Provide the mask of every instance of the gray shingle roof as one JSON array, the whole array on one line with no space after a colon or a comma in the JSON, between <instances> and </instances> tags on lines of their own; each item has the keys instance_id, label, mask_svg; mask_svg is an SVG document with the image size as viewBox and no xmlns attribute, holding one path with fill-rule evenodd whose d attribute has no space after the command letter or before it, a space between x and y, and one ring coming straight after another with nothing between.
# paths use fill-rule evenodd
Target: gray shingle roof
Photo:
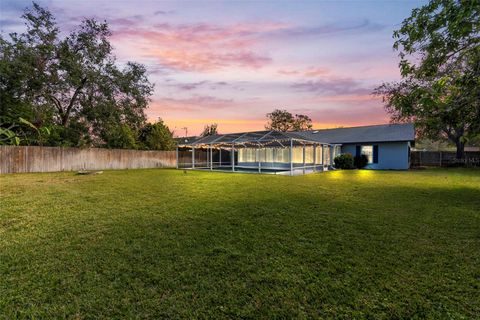
<instances>
[{"instance_id":1,"label":"gray shingle roof","mask_svg":"<svg viewBox=\"0 0 480 320\"><path fill-rule=\"evenodd\" d=\"M413 124L408 123L406 124L390 124L343 128L314 130L297 132L260 131L225 134L219 134L202 137L189 137L188 141L177 139L178 145L190 145L227 144L234 142L236 143L257 142L267 143L267 141L292 139L331 144L383 142L408 141L414 141L415 137L415 132Z\"/></svg>"},{"instance_id":2,"label":"gray shingle roof","mask_svg":"<svg viewBox=\"0 0 480 320\"><path fill-rule=\"evenodd\" d=\"M327 129L298 132L298 134L309 140L319 141L334 144L358 143L377 142L413 141L415 140L415 133L414 126L411 122L404 124L392 124L378 125L355 127L343 128Z\"/></svg>"}]
</instances>

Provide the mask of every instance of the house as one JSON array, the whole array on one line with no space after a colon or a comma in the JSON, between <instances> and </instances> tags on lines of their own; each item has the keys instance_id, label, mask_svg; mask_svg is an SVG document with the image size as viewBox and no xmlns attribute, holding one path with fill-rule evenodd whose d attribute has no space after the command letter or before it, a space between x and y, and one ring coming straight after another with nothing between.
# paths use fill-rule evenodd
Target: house
<instances>
[{"instance_id":1,"label":"house","mask_svg":"<svg viewBox=\"0 0 480 320\"><path fill-rule=\"evenodd\" d=\"M213 135L185 141L179 140L177 147L177 168L268 173L295 175L318 171L325 171L332 168L334 157L342 153L349 153L355 156L362 154L368 155L369 163L366 169L383 169L406 170L410 165L410 148L413 144L415 135L413 124L389 124L381 125L304 131L296 132L260 131Z\"/></svg>"},{"instance_id":2,"label":"house","mask_svg":"<svg viewBox=\"0 0 480 320\"><path fill-rule=\"evenodd\" d=\"M341 145L341 153L349 153L355 156L362 154L366 154L369 159L368 169L380 169L405 170L410 167L410 148L414 146L415 138L415 130L412 123L404 124L391 124L364 126L344 128L327 129L298 132L298 134L308 139L325 142L331 144L337 144Z\"/></svg>"}]
</instances>

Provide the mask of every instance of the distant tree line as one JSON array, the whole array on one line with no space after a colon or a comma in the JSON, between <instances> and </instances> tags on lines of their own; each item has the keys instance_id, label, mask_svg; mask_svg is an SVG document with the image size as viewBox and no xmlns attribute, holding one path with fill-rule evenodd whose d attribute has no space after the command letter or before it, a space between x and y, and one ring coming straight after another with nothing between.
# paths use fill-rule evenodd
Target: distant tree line
<instances>
[{"instance_id":1,"label":"distant tree line","mask_svg":"<svg viewBox=\"0 0 480 320\"><path fill-rule=\"evenodd\" d=\"M0 144L40 145L77 147L94 146L113 148L161 149L168 150L174 147L173 134L161 120L155 123L147 123L145 112L154 89L146 75L146 68L139 63L129 62L120 67L112 51L112 47L109 41L110 31L106 22L99 22L94 19L86 19L74 30L64 37L60 31L51 12L34 3L32 7L24 12L22 17L26 26L26 31L22 33L10 33L7 38L0 34Z\"/></svg>"}]
</instances>

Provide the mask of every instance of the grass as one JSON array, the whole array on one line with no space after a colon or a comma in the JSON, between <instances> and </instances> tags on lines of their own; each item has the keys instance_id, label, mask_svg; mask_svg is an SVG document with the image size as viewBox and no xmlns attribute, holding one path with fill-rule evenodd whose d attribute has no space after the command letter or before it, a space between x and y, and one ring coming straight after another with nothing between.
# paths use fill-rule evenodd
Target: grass
<instances>
[{"instance_id":1,"label":"grass","mask_svg":"<svg viewBox=\"0 0 480 320\"><path fill-rule=\"evenodd\" d=\"M341 171L295 177L268 175L192 172L160 170L107 171L100 175L79 176L71 173L0 175L0 318L10 319L17 318L250 318L423 319L470 319L480 317L480 171L460 169L399 172Z\"/></svg>"}]
</instances>

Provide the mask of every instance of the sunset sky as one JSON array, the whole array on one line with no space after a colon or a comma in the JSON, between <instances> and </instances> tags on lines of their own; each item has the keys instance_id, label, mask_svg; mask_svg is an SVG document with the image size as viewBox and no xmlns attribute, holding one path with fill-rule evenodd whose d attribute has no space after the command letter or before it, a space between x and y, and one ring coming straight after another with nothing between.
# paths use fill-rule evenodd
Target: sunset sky
<instances>
[{"instance_id":1,"label":"sunset sky","mask_svg":"<svg viewBox=\"0 0 480 320\"><path fill-rule=\"evenodd\" d=\"M317 128L386 123L388 119L381 102L371 96L372 89L382 82L399 79L397 53L392 50L392 33L414 8L423 5L424 1L173 1L37 1L53 12L60 27L68 32L86 16L109 21L113 34L111 39L118 60L122 63L128 60L140 62L148 66L149 78L155 85L155 92L147 114L151 121L161 117L177 135L184 135L183 127L187 127L189 135L198 134L206 124L218 123L220 133L250 130L262 130L266 122L265 114L276 108L309 115ZM22 31L23 23L19 17L29 1L1 0L0 21L2 32Z\"/></svg>"}]
</instances>

